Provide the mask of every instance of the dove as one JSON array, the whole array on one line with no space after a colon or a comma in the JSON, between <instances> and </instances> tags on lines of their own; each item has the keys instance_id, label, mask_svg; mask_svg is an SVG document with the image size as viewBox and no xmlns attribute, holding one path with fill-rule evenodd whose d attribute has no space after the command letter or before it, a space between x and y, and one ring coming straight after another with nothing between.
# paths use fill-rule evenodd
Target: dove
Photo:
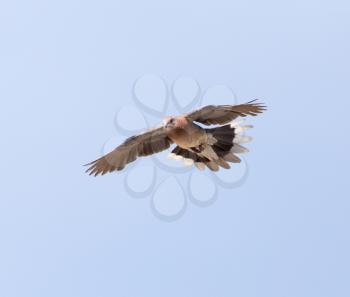
<instances>
[{"instance_id":1,"label":"dove","mask_svg":"<svg viewBox=\"0 0 350 297\"><path fill-rule=\"evenodd\" d=\"M88 166L86 172L93 176L102 175L107 173L124 169L126 165L134 161L139 157L143 157L158 153L167 149L175 145L169 156L171 158L182 160L188 165L193 165L200 170L207 168L213 171L217 171L221 168L229 169L231 167L229 163L238 163L242 160L236 155L249 152L242 144L250 141L251 137L245 135L245 131L253 126L245 125L238 119L250 116L256 116L266 110L266 106L262 103L259 103L256 99L243 104L235 105L209 105L189 113L177 116L169 116L164 118L161 124L142 133L128 138L121 144L112 151L98 159L85 165ZM215 125L211 128L205 127Z\"/></svg>"}]
</instances>

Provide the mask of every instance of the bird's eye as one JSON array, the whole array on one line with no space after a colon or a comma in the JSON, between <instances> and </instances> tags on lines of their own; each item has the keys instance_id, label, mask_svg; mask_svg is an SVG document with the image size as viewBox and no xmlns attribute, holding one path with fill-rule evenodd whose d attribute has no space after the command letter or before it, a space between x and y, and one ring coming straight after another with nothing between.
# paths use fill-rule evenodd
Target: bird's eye
<instances>
[{"instance_id":1,"label":"bird's eye","mask_svg":"<svg viewBox=\"0 0 350 297\"><path fill-rule=\"evenodd\" d=\"M171 118L170 121L170 123L174 123L175 119L173 118Z\"/></svg>"}]
</instances>

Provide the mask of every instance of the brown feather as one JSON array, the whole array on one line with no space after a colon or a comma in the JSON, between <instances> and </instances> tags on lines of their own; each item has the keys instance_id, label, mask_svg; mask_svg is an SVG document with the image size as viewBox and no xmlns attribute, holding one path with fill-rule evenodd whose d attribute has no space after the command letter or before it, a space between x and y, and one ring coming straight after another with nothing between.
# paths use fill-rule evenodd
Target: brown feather
<instances>
[{"instance_id":1,"label":"brown feather","mask_svg":"<svg viewBox=\"0 0 350 297\"><path fill-rule=\"evenodd\" d=\"M86 171L91 175L95 175L95 176L109 172L122 170L125 166L127 164L136 160L138 156L147 156L169 148L172 142L167 136L163 127L155 128L139 135L133 136L129 138L123 143L111 152L100 158L85 165L90 165Z\"/></svg>"},{"instance_id":2,"label":"brown feather","mask_svg":"<svg viewBox=\"0 0 350 297\"><path fill-rule=\"evenodd\" d=\"M186 116L189 121L194 121L199 122L206 125L212 125L219 124L221 125L226 124L233 120L239 116L244 117L248 115L255 116L258 114L263 112L267 108L261 103L255 101L257 100L253 100L244 104L236 105L209 105L188 114Z\"/></svg>"}]
</instances>

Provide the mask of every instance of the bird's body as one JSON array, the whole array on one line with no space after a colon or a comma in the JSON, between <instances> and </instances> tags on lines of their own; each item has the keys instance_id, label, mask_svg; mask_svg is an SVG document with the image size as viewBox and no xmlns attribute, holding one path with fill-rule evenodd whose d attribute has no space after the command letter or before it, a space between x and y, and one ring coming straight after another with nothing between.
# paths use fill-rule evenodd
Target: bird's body
<instances>
[{"instance_id":1,"label":"bird's body","mask_svg":"<svg viewBox=\"0 0 350 297\"><path fill-rule=\"evenodd\" d=\"M180 128L176 128L167 133L168 137L176 144L181 148L192 152L200 156L208 158L209 160L213 160L217 159L217 154L213 151L211 146L217 142L217 140L207 133L207 131L199 126L192 122L187 122L187 124Z\"/></svg>"},{"instance_id":2,"label":"bird's body","mask_svg":"<svg viewBox=\"0 0 350 297\"><path fill-rule=\"evenodd\" d=\"M97 160L86 165L90 165L87 171L91 174L97 175L117 170L122 170L126 164L132 162L139 156L147 156L161 151L170 147L171 143L177 145L173 150L170 155L176 159L183 158L189 164L195 164L197 168L202 169L206 166L213 171L218 171L220 166L227 169L231 167L227 162L236 163L241 161L235 154L242 153L248 151L239 144L246 142L250 138L241 134L246 130L252 126L241 126L238 122L232 121L238 117L244 117L248 115L254 116L265 110L265 107L259 103L253 103L256 101L252 101L245 104L239 105L234 105L208 106L185 115L165 118L161 126L150 130L141 134L129 138L122 144L113 151ZM223 125L213 128L203 128L195 123L197 122L206 125Z\"/></svg>"},{"instance_id":3,"label":"bird's body","mask_svg":"<svg viewBox=\"0 0 350 297\"><path fill-rule=\"evenodd\" d=\"M193 147L197 147L201 145L206 143L208 139L208 137L204 129L197 125L192 122L188 122L185 126L178 128L172 129L167 132L167 136L175 143L180 147L185 149L189 149Z\"/></svg>"}]
</instances>

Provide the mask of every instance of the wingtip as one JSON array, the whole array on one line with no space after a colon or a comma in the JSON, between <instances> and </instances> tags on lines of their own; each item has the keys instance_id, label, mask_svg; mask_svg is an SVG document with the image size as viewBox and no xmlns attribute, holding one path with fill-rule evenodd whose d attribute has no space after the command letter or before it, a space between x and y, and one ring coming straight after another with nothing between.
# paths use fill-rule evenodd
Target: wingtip
<instances>
[{"instance_id":1,"label":"wingtip","mask_svg":"<svg viewBox=\"0 0 350 297\"><path fill-rule=\"evenodd\" d=\"M88 173L89 176L93 176L95 177L101 173L99 170L98 171L95 165L98 160L101 160L99 159L93 161L83 165L84 167L87 166L91 166L89 167L85 170L85 173Z\"/></svg>"},{"instance_id":2,"label":"wingtip","mask_svg":"<svg viewBox=\"0 0 350 297\"><path fill-rule=\"evenodd\" d=\"M93 176L96 177L99 173L94 166L91 166L85 170L85 174L86 172L89 176ZM87 164L83 166L90 165L91 165L91 164Z\"/></svg>"},{"instance_id":3,"label":"wingtip","mask_svg":"<svg viewBox=\"0 0 350 297\"><path fill-rule=\"evenodd\" d=\"M250 115L256 116L256 115L264 112L267 111L267 105L266 107L265 103L258 101L260 99L255 99L253 100L248 102L247 104L250 105L254 106L257 109L252 113L255 113Z\"/></svg>"},{"instance_id":4,"label":"wingtip","mask_svg":"<svg viewBox=\"0 0 350 297\"><path fill-rule=\"evenodd\" d=\"M264 102L261 102L260 99L254 99L252 100L247 102L246 104L251 104L257 106L262 109L267 109L267 107Z\"/></svg>"},{"instance_id":5,"label":"wingtip","mask_svg":"<svg viewBox=\"0 0 350 297\"><path fill-rule=\"evenodd\" d=\"M252 100L247 102L246 104L250 104L258 101L260 99L254 99Z\"/></svg>"},{"instance_id":6,"label":"wingtip","mask_svg":"<svg viewBox=\"0 0 350 297\"><path fill-rule=\"evenodd\" d=\"M81 165L85 167L86 166L87 166L91 165L97 161L98 160L93 160L95 161L92 161L88 163Z\"/></svg>"}]
</instances>

